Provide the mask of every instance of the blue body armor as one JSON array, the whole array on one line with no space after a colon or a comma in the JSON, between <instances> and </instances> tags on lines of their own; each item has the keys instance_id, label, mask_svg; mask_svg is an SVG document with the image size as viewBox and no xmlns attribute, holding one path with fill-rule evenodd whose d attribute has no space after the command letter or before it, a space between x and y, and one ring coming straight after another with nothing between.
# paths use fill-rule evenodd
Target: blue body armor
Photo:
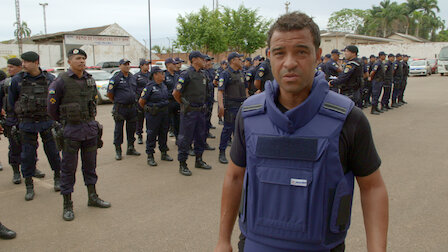
<instances>
[{"instance_id":1,"label":"blue body armor","mask_svg":"<svg viewBox=\"0 0 448 252\"><path fill-rule=\"evenodd\" d=\"M239 218L241 231L251 241L278 249L298 251L327 251L344 242L349 227L354 183L354 174L350 171L344 174L339 155L339 138L344 122L354 105L353 101L330 90L323 73L317 73L314 80L312 91L307 99L297 107L284 113L277 108L274 98L278 96L279 89L277 81L267 83L264 93L252 96L245 101L242 107L246 145L247 163Z\"/></svg>"}]
</instances>

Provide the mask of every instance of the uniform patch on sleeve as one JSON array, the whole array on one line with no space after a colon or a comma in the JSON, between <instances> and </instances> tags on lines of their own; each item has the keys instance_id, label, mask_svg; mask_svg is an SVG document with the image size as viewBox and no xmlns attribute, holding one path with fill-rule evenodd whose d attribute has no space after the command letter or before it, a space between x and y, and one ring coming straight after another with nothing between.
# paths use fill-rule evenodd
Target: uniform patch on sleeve
<instances>
[{"instance_id":1,"label":"uniform patch on sleeve","mask_svg":"<svg viewBox=\"0 0 448 252\"><path fill-rule=\"evenodd\" d=\"M376 71L378 69L378 65L375 65L374 67L374 71Z\"/></svg>"},{"instance_id":2,"label":"uniform patch on sleeve","mask_svg":"<svg viewBox=\"0 0 448 252\"><path fill-rule=\"evenodd\" d=\"M223 86L224 80L225 79L221 78L219 80L219 87Z\"/></svg>"},{"instance_id":3,"label":"uniform patch on sleeve","mask_svg":"<svg viewBox=\"0 0 448 252\"><path fill-rule=\"evenodd\" d=\"M179 83L184 83L184 80L181 76L178 80Z\"/></svg>"},{"instance_id":4,"label":"uniform patch on sleeve","mask_svg":"<svg viewBox=\"0 0 448 252\"><path fill-rule=\"evenodd\" d=\"M112 85L114 84L110 84L109 86L109 90L112 90L114 86Z\"/></svg>"},{"instance_id":5,"label":"uniform patch on sleeve","mask_svg":"<svg viewBox=\"0 0 448 252\"><path fill-rule=\"evenodd\" d=\"M246 81L250 81L251 78L248 74L246 77Z\"/></svg>"},{"instance_id":6,"label":"uniform patch on sleeve","mask_svg":"<svg viewBox=\"0 0 448 252\"><path fill-rule=\"evenodd\" d=\"M49 92L50 96L51 95L55 94L55 90L54 89L50 89Z\"/></svg>"},{"instance_id":7,"label":"uniform patch on sleeve","mask_svg":"<svg viewBox=\"0 0 448 252\"><path fill-rule=\"evenodd\" d=\"M182 88L182 84L178 83L180 84L177 84L176 88L177 90L181 90Z\"/></svg>"},{"instance_id":8,"label":"uniform patch on sleeve","mask_svg":"<svg viewBox=\"0 0 448 252\"><path fill-rule=\"evenodd\" d=\"M259 77L263 77L264 76L264 72L262 71L259 72Z\"/></svg>"},{"instance_id":9,"label":"uniform patch on sleeve","mask_svg":"<svg viewBox=\"0 0 448 252\"><path fill-rule=\"evenodd\" d=\"M347 65L344 70L344 73L348 73L352 67L351 65Z\"/></svg>"},{"instance_id":10,"label":"uniform patch on sleeve","mask_svg":"<svg viewBox=\"0 0 448 252\"><path fill-rule=\"evenodd\" d=\"M56 103L56 99L55 98L51 98L50 101L51 104L55 104Z\"/></svg>"},{"instance_id":11,"label":"uniform patch on sleeve","mask_svg":"<svg viewBox=\"0 0 448 252\"><path fill-rule=\"evenodd\" d=\"M141 96L142 98L145 94L147 90L148 89L144 88L141 94Z\"/></svg>"},{"instance_id":12,"label":"uniform patch on sleeve","mask_svg":"<svg viewBox=\"0 0 448 252\"><path fill-rule=\"evenodd\" d=\"M110 85L114 85L114 80L112 78L109 82Z\"/></svg>"}]
</instances>

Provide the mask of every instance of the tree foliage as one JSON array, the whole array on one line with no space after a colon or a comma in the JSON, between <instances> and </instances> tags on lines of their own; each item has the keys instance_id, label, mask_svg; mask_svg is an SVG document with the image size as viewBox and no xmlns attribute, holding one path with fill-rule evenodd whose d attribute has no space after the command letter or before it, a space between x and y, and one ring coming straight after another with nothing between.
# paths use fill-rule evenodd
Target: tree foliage
<instances>
[{"instance_id":1,"label":"tree foliage","mask_svg":"<svg viewBox=\"0 0 448 252\"><path fill-rule=\"evenodd\" d=\"M13 26L16 26L16 29L14 31L14 36L17 37L18 37L21 33L22 37L27 38L31 36L31 29L28 27L26 22L24 21L21 22L23 23L19 26L17 22L14 22Z\"/></svg>"},{"instance_id":2,"label":"tree foliage","mask_svg":"<svg viewBox=\"0 0 448 252\"><path fill-rule=\"evenodd\" d=\"M241 6L235 10L225 7L222 13L218 10L210 10L204 6L196 13L189 13L184 16L180 15L177 19L178 24L176 46L185 51L196 50L200 50L206 53L210 52L216 54L229 50L234 50L246 53L252 53L257 49L265 45L266 35L270 21L267 21L257 15L257 11Z\"/></svg>"},{"instance_id":3,"label":"tree foliage","mask_svg":"<svg viewBox=\"0 0 448 252\"><path fill-rule=\"evenodd\" d=\"M328 23L328 28L333 31L346 31L366 35L385 37L397 32L413 35L419 37L436 41L437 37L437 32L445 29L445 21L438 17L436 13L440 11L437 0L407 0L407 2L400 4L394 1L388 0L384 0L377 5L373 5L371 9L366 10L350 9L345 9L332 13Z\"/></svg>"}]
</instances>

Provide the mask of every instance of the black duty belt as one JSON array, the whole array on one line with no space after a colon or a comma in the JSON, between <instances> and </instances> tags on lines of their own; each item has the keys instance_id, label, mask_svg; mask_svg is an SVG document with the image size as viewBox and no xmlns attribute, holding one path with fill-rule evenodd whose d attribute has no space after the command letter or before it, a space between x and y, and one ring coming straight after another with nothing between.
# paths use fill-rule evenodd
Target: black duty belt
<instances>
[{"instance_id":1,"label":"black duty belt","mask_svg":"<svg viewBox=\"0 0 448 252\"><path fill-rule=\"evenodd\" d=\"M134 103L128 104L115 103L114 105L116 105L118 107L127 108L131 108L135 107L135 104Z\"/></svg>"}]
</instances>

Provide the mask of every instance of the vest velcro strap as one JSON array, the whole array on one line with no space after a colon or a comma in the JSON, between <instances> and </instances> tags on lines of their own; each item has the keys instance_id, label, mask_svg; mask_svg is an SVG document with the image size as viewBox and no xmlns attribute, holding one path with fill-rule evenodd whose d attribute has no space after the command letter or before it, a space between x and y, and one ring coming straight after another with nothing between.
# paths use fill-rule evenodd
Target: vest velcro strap
<instances>
[{"instance_id":1,"label":"vest velcro strap","mask_svg":"<svg viewBox=\"0 0 448 252\"><path fill-rule=\"evenodd\" d=\"M266 93L262 93L255 95L251 96L245 100L241 107L242 112L242 116L245 118L247 117L265 113L265 102L266 96L265 98Z\"/></svg>"},{"instance_id":2,"label":"vest velcro strap","mask_svg":"<svg viewBox=\"0 0 448 252\"><path fill-rule=\"evenodd\" d=\"M256 152L256 156L261 157L279 159L283 159L304 160L313 161L317 159L318 153L318 139L306 138L291 137L271 136L259 136L257 139Z\"/></svg>"},{"instance_id":3,"label":"vest velcro strap","mask_svg":"<svg viewBox=\"0 0 448 252\"><path fill-rule=\"evenodd\" d=\"M261 104L254 104L256 105L244 106L243 106L242 110L245 112L255 110L257 110L263 107L265 105Z\"/></svg>"},{"instance_id":4,"label":"vest velcro strap","mask_svg":"<svg viewBox=\"0 0 448 252\"><path fill-rule=\"evenodd\" d=\"M347 110L344 108L330 103L326 103L322 106L325 108L342 114L346 114Z\"/></svg>"}]
</instances>

